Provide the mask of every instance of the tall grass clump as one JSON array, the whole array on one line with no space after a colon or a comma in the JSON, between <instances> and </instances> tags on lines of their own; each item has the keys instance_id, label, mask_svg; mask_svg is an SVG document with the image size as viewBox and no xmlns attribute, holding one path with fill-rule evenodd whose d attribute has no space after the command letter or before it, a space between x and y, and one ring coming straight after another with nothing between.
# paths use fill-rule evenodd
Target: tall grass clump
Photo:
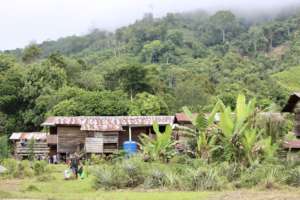
<instances>
[{"instance_id":1,"label":"tall grass clump","mask_svg":"<svg viewBox=\"0 0 300 200\"><path fill-rule=\"evenodd\" d=\"M244 170L240 178L236 184L236 187L240 187L247 188L254 187L258 185L262 185L266 188L272 188L282 184L285 182L287 177L285 167L281 165L271 164L258 164L250 167Z\"/></svg>"},{"instance_id":2,"label":"tall grass clump","mask_svg":"<svg viewBox=\"0 0 300 200\"><path fill-rule=\"evenodd\" d=\"M31 162L30 162L27 160L20 161L10 158L6 159L4 159L1 164L8 170L4 173L4 174L5 177L10 178L21 178L30 177L34 176L34 170L33 170Z\"/></svg>"},{"instance_id":3,"label":"tall grass clump","mask_svg":"<svg viewBox=\"0 0 300 200\"><path fill-rule=\"evenodd\" d=\"M184 176L188 191L189 190L197 191L210 190L219 190L223 188L226 184L226 179L223 178L225 177L220 176L217 170L213 168L199 167L201 168L195 169L189 168Z\"/></svg>"},{"instance_id":4,"label":"tall grass clump","mask_svg":"<svg viewBox=\"0 0 300 200\"><path fill-rule=\"evenodd\" d=\"M117 165L116 167L115 167L107 165L103 165L96 170L94 170L94 174L95 178L94 177L93 187L96 189L103 189L107 190L123 188L125 185L125 178L124 174Z\"/></svg>"},{"instance_id":5,"label":"tall grass clump","mask_svg":"<svg viewBox=\"0 0 300 200\"><path fill-rule=\"evenodd\" d=\"M109 165L110 164L105 164L95 170L94 171L95 178L94 181L94 188L99 189L104 189L108 190L111 189L130 188L128 187L133 188L138 186L144 183L145 171L145 166L146 166L142 160L143 159L133 157L131 158L122 160L122 161Z\"/></svg>"},{"instance_id":6,"label":"tall grass clump","mask_svg":"<svg viewBox=\"0 0 300 200\"><path fill-rule=\"evenodd\" d=\"M123 161L121 165L122 172L123 171L126 175L126 187L136 187L143 183L145 178L145 165L140 159L136 158L133 157L133 158L126 160Z\"/></svg>"},{"instance_id":7,"label":"tall grass clump","mask_svg":"<svg viewBox=\"0 0 300 200\"><path fill-rule=\"evenodd\" d=\"M144 186L146 189L151 188L161 188L166 187L168 182L167 177L167 176L166 172L161 169L157 168L152 168L148 173L144 183Z\"/></svg>"},{"instance_id":8,"label":"tall grass clump","mask_svg":"<svg viewBox=\"0 0 300 200\"><path fill-rule=\"evenodd\" d=\"M33 168L35 175L37 175L38 176L43 174L47 172L48 168L47 167L47 162L45 161L34 161L33 164Z\"/></svg>"},{"instance_id":9,"label":"tall grass clump","mask_svg":"<svg viewBox=\"0 0 300 200\"><path fill-rule=\"evenodd\" d=\"M8 170L4 173L5 176L13 178L14 177L18 177L19 172L18 169L18 161L14 159L10 159L11 158L7 159L4 159L1 164Z\"/></svg>"},{"instance_id":10,"label":"tall grass clump","mask_svg":"<svg viewBox=\"0 0 300 200\"><path fill-rule=\"evenodd\" d=\"M288 170L287 174L286 183L291 186L298 187L300 186L300 166L296 167L292 169Z\"/></svg>"}]
</instances>

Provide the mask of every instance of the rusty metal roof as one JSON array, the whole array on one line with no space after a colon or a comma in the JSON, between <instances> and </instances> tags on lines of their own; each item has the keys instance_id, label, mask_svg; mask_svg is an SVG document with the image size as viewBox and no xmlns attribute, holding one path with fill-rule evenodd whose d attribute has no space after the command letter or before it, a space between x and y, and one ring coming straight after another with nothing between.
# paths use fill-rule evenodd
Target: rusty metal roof
<instances>
[{"instance_id":1,"label":"rusty metal roof","mask_svg":"<svg viewBox=\"0 0 300 200\"><path fill-rule=\"evenodd\" d=\"M184 113L177 113L176 112L175 117L176 122L183 123L191 123L191 121L189 117ZM220 113L216 113L214 119L215 122L219 122L220 120ZM209 118L207 117L209 117L209 113L205 113L205 117ZM193 116L196 117L197 117L198 113L193 113Z\"/></svg>"},{"instance_id":2,"label":"rusty metal roof","mask_svg":"<svg viewBox=\"0 0 300 200\"><path fill-rule=\"evenodd\" d=\"M297 103L300 99L300 93L296 92L292 94L289 98L287 103L282 110L282 112L294 112L294 109Z\"/></svg>"},{"instance_id":3,"label":"rusty metal roof","mask_svg":"<svg viewBox=\"0 0 300 200\"><path fill-rule=\"evenodd\" d=\"M189 117L184 113L176 113L175 116L177 122L186 122L191 123L191 121ZM197 113L193 113L193 116L196 117L197 117L198 114Z\"/></svg>"},{"instance_id":4,"label":"rusty metal roof","mask_svg":"<svg viewBox=\"0 0 300 200\"><path fill-rule=\"evenodd\" d=\"M300 149L300 140L294 140L292 141L286 141L283 143L283 147L287 149Z\"/></svg>"},{"instance_id":5,"label":"rusty metal roof","mask_svg":"<svg viewBox=\"0 0 300 200\"><path fill-rule=\"evenodd\" d=\"M56 116L58 117L50 117L46 119L42 126L55 126L59 125L80 126L81 130L92 131L121 131L123 126L152 126L154 122L156 122L161 125L172 124L174 123L174 116L82 116L62 117Z\"/></svg>"},{"instance_id":6,"label":"rusty metal roof","mask_svg":"<svg viewBox=\"0 0 300 200\"><path fill-rule=\"evenodd\" d=\"M47 138L47 134L43 132L19 132L15 133L12 133L12 134L9 139L12 140L19 140L24 139L28 140L32 139L39 140L46 140Z\"/></svg>"}]
</instances>

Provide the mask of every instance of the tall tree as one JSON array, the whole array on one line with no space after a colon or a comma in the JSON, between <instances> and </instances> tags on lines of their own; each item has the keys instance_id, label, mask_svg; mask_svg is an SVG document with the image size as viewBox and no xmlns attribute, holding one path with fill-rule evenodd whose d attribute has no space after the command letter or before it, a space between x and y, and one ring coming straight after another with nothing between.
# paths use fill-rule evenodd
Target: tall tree
<instances>
[{"instance_id":1,"label":"tall tree","mask_svg":"<svg viewBox=\"0 0 300 200\"><path fill-rule=\"evenodd\" d=\"M37 59L40 58L40 57L42 53L42 49L40 48L35 44L30 44L29 46L25 48L23 52L22 61L28 64L29 63L31 63Z\"/></svg>"},{"instance_id":2,"label":"tall tree","mask_svg":"<svg viewBox=\"0 0 300 200\"><path fill-rule=\"evenodd\" d=\"M233 31L237 28L237 22L234 14L229 11L219 11L210 17L210 21L213 27L220 31L222 36L222 42L225 43L227 33Z\"/></svg>"}]
</instances>

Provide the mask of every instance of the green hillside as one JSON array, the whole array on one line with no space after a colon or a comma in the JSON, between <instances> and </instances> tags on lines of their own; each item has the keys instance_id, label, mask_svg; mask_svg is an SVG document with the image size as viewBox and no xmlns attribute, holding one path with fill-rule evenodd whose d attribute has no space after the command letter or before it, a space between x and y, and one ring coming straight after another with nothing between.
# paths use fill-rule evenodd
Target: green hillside
<instances>
[{"instance_id":1,"label":"green hillside","mask_svg":"<svg viewBox=\"0 0 300 200\"><path fill-rule=\"evenodd\" d=\"M295 91L300 91L300 66L296 66L298 67L293 67L287 70L277 73L273 75L273 78L280 83L283 87L288 89L288 90L292 92Z\"/></svg>"},{"instance_id":2,"label":"green hillside","mask_svg":"<svg viewBox=\"0 0 300 200\"><path fill-rule=\"evenodd\" d=\"M42 121L49 115L153 115L172 114L182 111L182 106L188 106L194 113L200 110L208 113L218 98L222 99L226 104L234 107L236 97L240 92L249 97L256 97L259 107L265 108L274 103L281 106L285 103L290 91L298 88L297 75L298 68L289 68L293 66L300 66L300 10L294 9L292 13L287 11L278 15L256 19L237 16L230 11L221 11L211 14L200 11L181 13L170 13L161 18L156 18L150 14L130 25L122 27L113 32L95 30L84 36L72 36L59 39L55 41L46 41L39 44L30 44L26 48L0 52L0 132L7 133L14 131L38 130Z\"/></svg>"}]
</instances>

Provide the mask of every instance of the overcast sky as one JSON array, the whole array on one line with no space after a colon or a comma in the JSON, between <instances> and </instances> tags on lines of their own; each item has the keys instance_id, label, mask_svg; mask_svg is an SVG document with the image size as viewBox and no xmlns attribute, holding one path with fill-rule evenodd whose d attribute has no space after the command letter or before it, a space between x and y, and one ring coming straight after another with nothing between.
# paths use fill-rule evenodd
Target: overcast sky
<instances>
[{"instance_id":1,"label":"overcast sky","mask_svg":"<svg viewBox=\"0 0 300 200\"><path fill-rule=\"evenodd\" d=\"M193 10L198 9L202 9L212 11L219 9L230 9L246 11L250 12L260 10L272 10L300 2L300 0L0 0L0 50L11 49L23 47L32 41L40 42L45 40L56 39L63 36L75 35L81 35L86 33L90 30L94 28L113 30L118 27L132 23L137 19L139 19L146 13L152 12L156 18L164 15L169 12L176 12Z\"/></svg>"}]
</instances>

